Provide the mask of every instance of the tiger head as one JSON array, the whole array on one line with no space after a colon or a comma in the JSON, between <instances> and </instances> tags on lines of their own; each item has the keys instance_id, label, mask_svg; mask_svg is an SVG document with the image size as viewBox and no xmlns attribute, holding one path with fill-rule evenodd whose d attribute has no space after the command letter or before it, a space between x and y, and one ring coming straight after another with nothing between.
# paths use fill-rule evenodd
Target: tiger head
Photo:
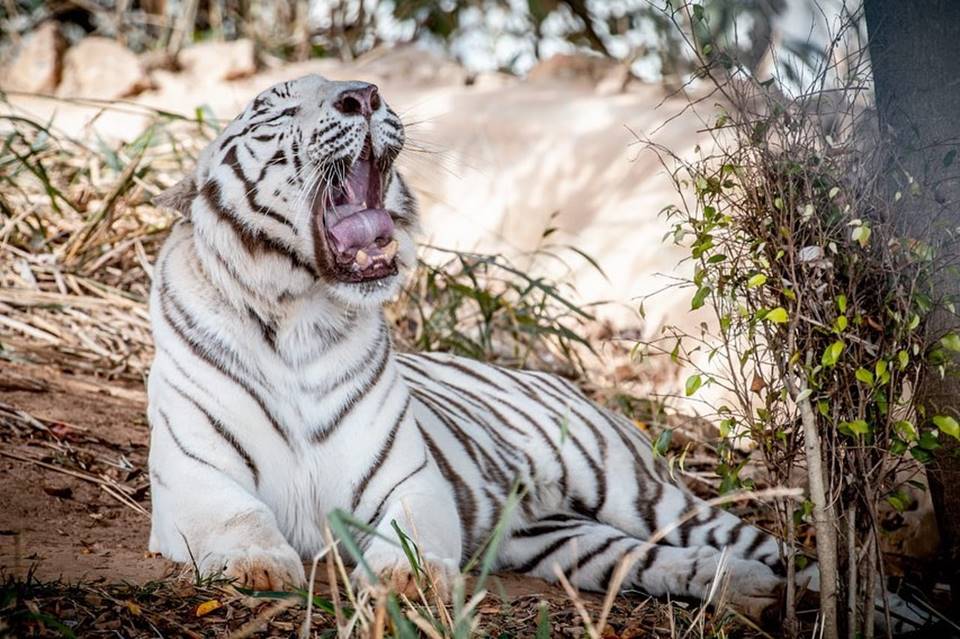
<instances>
[{"instance_id":1,"label":"tiger head","mask_svg":"<svg viewBox=\"0 0 960 639\"><path fill-rule=\"evenodd\" d=\"M203 151L192 174L154 200L158 204L176 208L189 218L199 250L216 257L205 262L216 264L256 293L279 293L297 297L319 288L344 304L365 306L382 303L394 295L401 284L400 273L412 265L416 256L412 233L416 225L415 201L393 165L404 144L404 126L371 83L330 81L315 74L273 86L256 97Z\"/></svg>"}]
</instances>

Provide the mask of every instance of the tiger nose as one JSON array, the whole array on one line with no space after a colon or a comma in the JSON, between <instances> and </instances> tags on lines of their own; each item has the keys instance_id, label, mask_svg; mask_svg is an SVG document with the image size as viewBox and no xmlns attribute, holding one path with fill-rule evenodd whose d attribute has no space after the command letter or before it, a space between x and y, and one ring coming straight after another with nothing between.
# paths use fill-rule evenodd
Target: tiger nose
<instances>
[{"instance_id":1,"label":"tiger nose","mask_svg":"<svg viewBox=\"0 0 960 639\"><path fill-rule=\"evenodd\" d=\"M380 107L381 101L377 86L372 84L364 84L359 87L355 86L345 90L338 95L334 105L337 110L346 115L361 115L368 118Z\"/></svg>"}]
</instances>

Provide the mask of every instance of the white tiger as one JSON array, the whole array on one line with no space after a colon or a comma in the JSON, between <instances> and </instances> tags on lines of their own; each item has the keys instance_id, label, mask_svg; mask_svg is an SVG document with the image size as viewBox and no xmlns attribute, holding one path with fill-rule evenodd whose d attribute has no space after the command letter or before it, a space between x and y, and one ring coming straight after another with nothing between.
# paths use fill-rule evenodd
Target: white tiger
<instances>
[{"instance_id":1,"label":"white tiger","mask_svg":"<svg viewBox=\"0 0 960 639\"><path fill-rule=\"evenodd\" d=\"M619 559L637 550L641 557L623 584L653 594L705 598L717 572L721 548L728 548L731 600L755 616L775 602L782 586L778 546L773 538L722 509L709 508L670 477L646 438L627 420L592 403L568 382L547 374L510 370L444 354L395 354L381 306L397 292L403 275L415 262L416 205L393 163L404 143L403 125L371 84L308 76L264 91L203 152L193 173L157 200L183 212L157 260L150 304L157 353L149 377L150 461L153 501L150 549L178 562L194 562L202 573L221 573L257 590L301 585L305 579L302 560L324 548L324 520L333 509L346 509L390 538L394 519L414 537L443 590L464 561L489 537L515 481L525 496L507 524L496 567L551 579L557 562L580 589L604 590ZM411 588L410 567L400 547L373 535L363 542L364 561L398 590ZM700 514L653 544L646 541L655 531L696 507Z\"/></svg>"}]
</instances>

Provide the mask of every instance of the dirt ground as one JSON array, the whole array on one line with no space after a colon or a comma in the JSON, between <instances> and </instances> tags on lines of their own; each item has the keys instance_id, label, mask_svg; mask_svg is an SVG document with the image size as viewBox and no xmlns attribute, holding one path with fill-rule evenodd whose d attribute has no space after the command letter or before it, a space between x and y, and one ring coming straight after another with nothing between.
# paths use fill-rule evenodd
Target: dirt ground
<instances>
[{"instance_id":1,"label":"dirt ground","mask_svg":"<svg viewBox=\"0 0 960 639\"><path fill-rule=\"evenodd\" d=\"M59 368L0 360L0 637L5 636L5 616L8 636L118 636L221 636L247 628L267 612L269 619L258 632L286 637L302 621L303 611L282 614L272 608L277 602L254 602L214 587L191 585L182 567L147 552L150 507L147 468L149 428L144 415L145 394L142 387L62 372ZM549 610L553 636L584 636L582 619L562 589L539 580L512 575L498 575L490 589L493 595L481 604L486 636L533 637L542 604ZM611 630L604 637L670 636L671 608L645 596L619 597L611 613ZM602 596L583 594L583 605L596 617L602 607ZM223 609L208 615L197 614L211 600ZM317 593L330 593L325 580L316 583Z\"/></svg>"},{"instance_id":2,"label":"dirt ground","mask_svg":"<svg viewBox=\"0 0 960 639\"><path fill-rule=\"evenodd\" d=\"M175 566L145 553L149 531L149 500L146 468L149 431L143 411L145 397L141 389L130 389L63 374L52 368L1 362L0 367L0 402L5 426L0 432L0 514L0 564L8 573L23 577L32 566L41 579L83 580L103 577L109 580L143 582L169 575ZM17 410L36 418L38 424L14 416ZM125 504L110 494L130 494Z\"/></svg>"}]
</instances>

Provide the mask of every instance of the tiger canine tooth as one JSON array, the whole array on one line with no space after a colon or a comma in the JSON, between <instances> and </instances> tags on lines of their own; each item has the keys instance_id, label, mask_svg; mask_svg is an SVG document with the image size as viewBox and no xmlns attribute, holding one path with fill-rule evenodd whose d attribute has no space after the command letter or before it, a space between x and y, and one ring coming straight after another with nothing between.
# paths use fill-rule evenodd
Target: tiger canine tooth
<instances>
[{"instance_id":1,"label":"tiger canine tooth","mask_svg":"<svg viewBox=\"0 0 960 639\"><path fill-rule=\"evenodd\" d=\"M368 266L371 260L366 252L362 250L358 250L356 254L355 259L356 263L362 268Z\"/></svg>"},{"instance_id":2,"label":"tiger canine tooth","mask_svg":"<svg viewBox=\"0 0 960 639\"><path fill-rule=\"evenodd\" d=\"M398 248L398 244L397 240L392 240L382 248L382 251L387 260L391 260L396 255Z\"/></svg>"}]
</instances>

